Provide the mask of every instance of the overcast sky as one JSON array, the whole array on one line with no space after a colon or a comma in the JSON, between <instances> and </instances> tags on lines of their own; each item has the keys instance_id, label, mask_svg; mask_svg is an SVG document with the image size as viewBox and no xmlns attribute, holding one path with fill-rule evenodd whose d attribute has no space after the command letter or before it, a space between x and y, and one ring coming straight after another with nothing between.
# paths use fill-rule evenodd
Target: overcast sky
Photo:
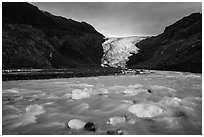
<instances>
[{"instance_id":1,"label":"overcast sky","mask_svg":"<svg viewBox=\"0 0 204 137\"><path fill-rule=\"evenodd\" d=\"M94 3L88 2L81 3L81 2L74 3L68 2L61 2L57 3L49 2L51 3L43 2L31 3L36 6L40 9L51 13L55 15L61 16L75 20L80 22L84 21L92 25L96 30L102 34L107 37L113 36L117 37L126 36L136 36L153 35L157 35L163 32L166 26L168 26L183 17L195 12L202 12L202 4L197 2L193 3L183 3L185 2L179 3L175 2L171 3L146 2L142 3L136 2L129 3L121 2L116 3L114 2L111 3L107 2L98 2Z\"/></svg>"}]
</instances>

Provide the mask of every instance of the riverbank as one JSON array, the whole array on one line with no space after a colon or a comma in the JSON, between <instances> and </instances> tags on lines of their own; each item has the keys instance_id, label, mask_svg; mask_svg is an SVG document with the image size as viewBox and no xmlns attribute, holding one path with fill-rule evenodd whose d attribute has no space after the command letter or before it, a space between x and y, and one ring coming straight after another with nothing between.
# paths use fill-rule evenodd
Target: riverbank
<instances>
[{"instance_id":1,"label":"riverbank","mask_svg":"<svg viewBox=\"0 0 204 137\"><path fill-rule=\"evenodd\" d=\"M45 79L60 78L64 78L83 77L97 76L110 75L116 75L121 73L121 69L111 68L68 68L64 69L23 69L7 70L3 70L2 73L2 79L3 81L14 80L23 80L40 79Z\"/></svg>"}]
</instances>

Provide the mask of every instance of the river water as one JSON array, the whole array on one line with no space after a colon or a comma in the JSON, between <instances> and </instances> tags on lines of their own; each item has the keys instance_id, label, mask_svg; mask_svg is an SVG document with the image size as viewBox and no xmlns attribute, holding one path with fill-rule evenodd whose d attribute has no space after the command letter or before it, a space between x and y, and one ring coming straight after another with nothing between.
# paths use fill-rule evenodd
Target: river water
<instances>
[{"instance_id":1,"label":"river water","mask_svg":"<svg viewBox=\"0 0 204 137\"><path fill-rule=\"evenodd\" d=\"M32 135L55 134L59 135L64 134L78 134L82 135L89 134L97 134L95 135L111 133L116 134L144 135L153 134L157 135L182 134L202 134L202 78L201 74L161 71L154 71L154 73L138 75L105 76L93 77L60 79L38 80L6 81L2 81L2 134L19 134ZM85 130L84 128L79 129L75 129L68 127L68 122L73 119L78 119L85 122L93 122L97 131L94 132ZM117 117L122 118L126 117L125 121L116 121L112 123L108 122L111 117Z\"/></svg>"}]
</instances>

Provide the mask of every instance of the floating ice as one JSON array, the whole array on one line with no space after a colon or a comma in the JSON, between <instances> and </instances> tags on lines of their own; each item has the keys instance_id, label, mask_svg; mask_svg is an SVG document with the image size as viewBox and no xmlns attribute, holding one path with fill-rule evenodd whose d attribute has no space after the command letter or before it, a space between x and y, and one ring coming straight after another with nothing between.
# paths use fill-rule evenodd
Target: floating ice
<instances>
[{"instance_id":1,"label":"floating ice","mask_svg":"<svg viewBox=\"0 0 204 137\"><path fill-rule=\"evenodd\" d=\"M72 129L80 129L84 127L86 123L83 121L79 119L73 119L68 122L68 126Z\"/></svg>"},{"instance_id":2,"label":"floating ice","mask_svg":"<svg viewBox=\"0 0 204 137\"><path fill-rule=\"evenodd\" d=\"M113 125L111 126L115 126L125 123L126 121L124 117L114 116L115 117L111 117L107 123L108 124Z\"/></svg>"},{"instance_id":3,"label":"floating ice","mask_svg":"<svg viewBox=\"0 0 204 137\"><path fill-rule=\"evenodd\" d=\"M36 116L44 113L45 112L43 106L36 104L32 105L30 105L26 107L26 112L32 115L35 115Z\"/></svg>"},{"instance_id":4,"label":"floating ice","mask_svg":"<svg viewBox=\"0 0 204 137\"><path fill-rule=\"evenodd\" d=\"M166 90L170 92L176 92L176 90L168 87L155 85L153 85L149 87L153 90Z\"/></svg>"},{"instance_id":5,"label":"floating ice","mask_svg":"<svg viewBox=\"0 0 204 137\"><path fill-rule=\"evenodd\" d=\"M140 84L135 84L133 85L129 85L128 88L134 88L132 89L138 88L142 88L144 86Z\"/></svg>"},{"instance_id":6,"label":"floating ice","mask_svg":"<svg viewBox=\"0 0 204 137\"><path fill-rule=\"evenodd\" d=\"M180 98L176 97L166 97L162 98L159 102L159 103L164 105L178 107L182 105L181 102L182 104L182 100Z\"/></svg>"},{"instance_id":7,"label":"floating ice","mask_svg":"<svg viewBox=\"0 0 204 137\"><path fill-rule=\"evenodd\" d=\"M97 88L98 94L108 94L109 93L108 89L104 88L99 88L98 90Z\"/></svg>"},{"instance_id":8,"label":"floating ice","mask_svg":"<svg viewBox=\"0 0 204 137\"><path fill-rule=\"evenodd\" d=\"M135 104L137 105L133 105L128 108L129 112L134 114L139 117L155 117L160 115L163 111L164 110L159 107L159 106L148 104Z\"/></svg>"},{"instance_id":9,"label":"floating ice","mask_svg":"<svg viewBox=\"0 0 204 137\"><path fill-rule=\"evenodd\" d=\"M84 84L86 83L83 83L79 84L69 84L67 85L71 87L82 88L92 88L93 86L94 85Z\"/></svg>"},{"instance_id":10,"label":"floating ice","mask_svg":"<svg viewBox=\"0 0 204 137\"><path fill-rule=\"evenodd\" d=\"M124 94L132 95L136 95L143 92L143 93L147 93L147 90L145 89L127 89L121 92Z\"/></svg>"},{"instance_id":11,"label":"floating ice","mask_svg":"<svg viewBox=\"0 0 204 137\"><path fill-rule=\"evenodd\" d=\"M76 100L84 98L88 98L90 95L89 94L92 89L89 89L89 91L86 87L84 90L76 89L72 91L72 93L71 98Z\"/></svg>"},{"instance_id":12,"label":"floating ice","mask_svg":"<svg viewBox=\"0 0 204 137\"><path fill-rule=\"evenodd\" d=\"M32 105L30 105L26 107L26 113L23 115L19 116L19 117L17 121L14 125L14 127L17 127L22 125L26 125L38 122L36 121L37 117L36 116L40 115L44 113L45 113L45 111L43 107L43 106L36 104Z\"/></svg>"},{"instance_id":13,"label":"floating ice","mask_svg":"<svg viewBox=\"0 0 204 137\"><path fill-rule=\"evenodd\" d=\"M3 89L3 93L6 92L15 93L19 93L19 90L15 88L10 89L4 90Z\"/></svg>"}]
</instances>

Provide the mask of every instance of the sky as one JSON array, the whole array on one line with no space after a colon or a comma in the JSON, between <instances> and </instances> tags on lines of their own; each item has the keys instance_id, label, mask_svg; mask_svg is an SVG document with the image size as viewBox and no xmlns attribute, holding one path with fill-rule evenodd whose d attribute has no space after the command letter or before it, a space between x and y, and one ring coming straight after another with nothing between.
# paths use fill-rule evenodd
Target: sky
<instances>
[{"instance_id":1,"label":"sky","mask_svg":"<svg viewBox=\"0 0 204 137\"><path fill-rule=\"evenodd\" d=\"M41 10L49 12L55 15L73 19L73 20L81 22L83 21L88 23L94 27L97 31L101 33L106 37L117 37L138 36L148 36L157 35L163 32L165 28L170 25L184 17L189 15L195 12L202 12L202 3L200 2L139 2L80 2L31 2L31 4L35 5Z\"/></svg>"}]
</instances>

